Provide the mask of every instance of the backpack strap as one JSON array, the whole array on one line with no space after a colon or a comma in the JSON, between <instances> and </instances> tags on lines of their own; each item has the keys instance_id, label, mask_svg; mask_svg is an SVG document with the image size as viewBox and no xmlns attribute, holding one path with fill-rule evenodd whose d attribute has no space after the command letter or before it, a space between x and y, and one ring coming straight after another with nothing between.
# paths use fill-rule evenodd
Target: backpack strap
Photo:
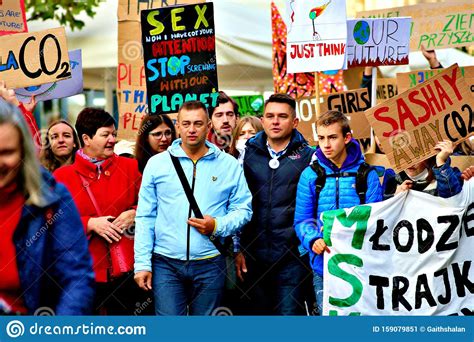
<instances>
[{"instance_id":1,"label":"backpack strap","mask_svg":"<svg viewBox=\"0 0 474 342\"><path fill-rule=\"evenodd\" d=\"M360 204L366 204L366 195L368 187L368 181L367 181L369 173L374 169L372 166L364 162L360 165L356 175L356 191L358 195L360 200Z\"/></svg>"},{"instance_id":2,"label":"backpack strap","mask_svg":"<svg viewBox=\"0 0 474 342\"><path fill-rule=\"evenodd\" d=\"M326 179L326 173L324 168L319 164L318 160L314 160L314 161L311 165L312 170L315 172L317 177L315 183L315 197L314 214L314 218L317 219L317 212L319 197L320 194L325 185Z\"/></svg>"}]
</instances>

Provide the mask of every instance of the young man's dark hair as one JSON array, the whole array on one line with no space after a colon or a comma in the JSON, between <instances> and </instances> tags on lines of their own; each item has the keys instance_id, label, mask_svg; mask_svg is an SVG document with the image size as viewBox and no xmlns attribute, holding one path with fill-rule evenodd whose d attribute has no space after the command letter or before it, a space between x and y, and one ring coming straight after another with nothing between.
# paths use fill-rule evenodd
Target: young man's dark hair
<instances>
[{"instance_id":1,"label":"young man's dark hair","mask_svg":"<svg viewBox=\"0 0 474 342\"><path fill-rule=\"evenodd\" d=\"M283 103L288 104L291 108L293 117L296 116L296 103L295 99L290 96L286 94L273 94L265 101L264 108L266 108L269 102L270 103Z\"/></svg>"},{"instance_id":2,"label":"young man's dark hair","mask_svg":"<svg viewBox=\"0 0 474 342\"><path fill-rule=\"evenodd\" d=\"M316 123L316 127L321 126L327 127L335 123L339 123L342 129L342 133L344 137L346 134L351 132L350 123L349 125L349 120L346 115L338 111L334 110L331 110L324 113L317 119Z\"/></svg>"},{"instance_id":3,"label":"young man's dark hair","mask_svg":"<svg viewBox=\"0 0 474 342\"><path fill-rule=\"evenodd\" d=\"M209 115L211 119L216 108L220 105L229 102L233 105L234 114L238 117L240 116L239 109L239 107L235 100L222 91L219 91L219 95L217 99L216 106L214 107L209 106Z\"/></svg>"},{"instance_id":4,"label":"young man's dark hair","mask_svg":"<svg viewBox=\"0 0 474 342\"><path fill-rule=\"evenodd\" d=\"M115 120L109 113L102 109L98 108L87 107L82 110L79 114L76 121L75 127L80 140L82 147L84 143L82 136L84 134L88 135L91 139L95 135L98 129L102 127L108 127L112 125L117 126Z\"/></svg>"}]
</instances>

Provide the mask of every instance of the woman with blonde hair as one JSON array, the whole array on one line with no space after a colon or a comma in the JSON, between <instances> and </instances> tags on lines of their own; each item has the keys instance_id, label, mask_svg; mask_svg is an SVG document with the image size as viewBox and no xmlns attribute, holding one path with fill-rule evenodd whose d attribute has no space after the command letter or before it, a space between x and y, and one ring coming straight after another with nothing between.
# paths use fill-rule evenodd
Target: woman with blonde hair
<instances>
[{"instance_id":1,"label":"woman with blonde hair","mask_svg":"<svg viewBox=\"0 0 474 342\"><path fill-rule=\"evenodd\" d=\"M245 148L245 144L250 138L255 136L258 132L263 130L263 126L259 117L253 116L247 116L240 119L234 131L231 146L229 151L234 157L239 158Z\"/></svg>"},{"instance_id":2,"label":"woman with blonde hair","mask_svg":"<svg viewBox=\"0 0 474 342\"><path fill-rule=\"evenodd\" d=\"M91 313L94 294L92 264L79 214L69 193L63 185L58 183L39 165L32 136L20 111L14 106L0 99L0 216L2 220L0 239L0 303L0 314L36 314L41 307L47 307L57 315L85 315Z\"/></svg>"}]
</instances>

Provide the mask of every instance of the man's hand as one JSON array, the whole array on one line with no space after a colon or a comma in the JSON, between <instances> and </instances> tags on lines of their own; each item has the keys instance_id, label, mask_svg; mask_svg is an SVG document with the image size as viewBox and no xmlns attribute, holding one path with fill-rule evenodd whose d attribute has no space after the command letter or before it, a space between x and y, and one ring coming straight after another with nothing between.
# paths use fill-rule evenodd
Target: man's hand
<instances>
[{"instance_id":1,"label":"man's hand","mask_svg":"<svg viewBox=\"0 0 474 342\"><path fill-rule=\"evenodd\" d=\"M235 256L235 260L236 274L239 279L243 282L244 281L243 274L248 272L247 271L247 270L245 258L244 254L242 252L238 252Z\"/></svg>"},{"instance_id":2,"label":"man's hand","mask_svg":"<svg viewBox=\"0 0 474 342\"><path fill-rule=\"evenodd\" d=\"M317 254L321 254L325 251L328 253L330 253L330 251L326 244L322 238L319 238L314 242L312 247L312 251Z\"/></svg>"},{"instance_id":3,"label":"man's hand","mask_svg":"<svg viewBox=\"0 0 474 342\"><path fill-rule=\"evenodd\" d=\"M434 148L439 151L437 155L436 156L436 164L438 167L442 166L453 152L453 143L449 140L445 140L437 143Z\"/></svg>"},{"instance_id":4,"label":"man's hand","mask_svg":"<svg viewBox=\"0 0 474 342\"><path fill-rule=\"evenodd\" d=\"M203 219L193 218L193 217L188 219L187 223L192 226L198 230L198 232L204 235L210 235L214 232L215 224L215 219L209 215L205 215Z\"/></svg>"},{"instance_id":5,"label":"man's hand","mask_svg":"<svg viewBox=\"0 0 474 342\"><path fill-rule=\"evenodd\" d=\"M129 228L133 225L135 218L136 214L136 210L135 209L131 209L121 213L112 223L119 228L122 232Z\"/></svg>"},{"instance_id":6,"label":"man's hand","mask_svg":"<svg viewBox=\"0 0 474 342\"><path fill-rule=\"evenodd\" d=\"M118 228L112 221L116 218L112 216L101 216L103 217L90 218L88 222L88 231L93 232L100 236L104 239L109 243L113 243L112 239L117 242L121 239L122 229Z\"/></svg>"},{"instance_id":7,"label":"man's hand","mask_svg":"<svg viewBox=\"0 0 474 342\"><path fill-rule=\"evenodd\" d=\"M142 289L146 291L152 290L152 272L148 271L139 271L134 275L134 279L138 286Z\"/></svg>"},{"instance_id":8,"label":"man's hand","mask_svg":"<svg viewBox=\"0 0 474 342\"><path fill-rule=\"evenodd\" d=\"M395 194L397 194L401 192L406 191L411 189L413 185L413 181L409 180L405 180L403 183L397 186Z\"/></svg>"},{"instance_id":9,"label":"man's hand","mask_svg":"<svg viewBox=\"0 0 474 342\"><path fill-rule=\"evenodd\" d=\"M471 167L467 167L463 172L462 171L461 178L467 181L468 180L474 176L474 166L469 166Z\"/></svg>"}]
</instances>

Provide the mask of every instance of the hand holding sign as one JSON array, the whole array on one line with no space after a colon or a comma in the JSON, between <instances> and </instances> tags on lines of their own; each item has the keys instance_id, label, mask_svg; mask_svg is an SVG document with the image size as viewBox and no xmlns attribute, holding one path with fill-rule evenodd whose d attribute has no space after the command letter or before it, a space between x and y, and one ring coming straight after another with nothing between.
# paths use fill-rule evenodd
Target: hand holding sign
<instances>
[{"instance_id":1,"label":"hand holding sign","mask_svg":"<svg viewBox=\"0 0 474 342\"><path fill-rule=\"evenodd\" d=\"M454 146L453 148L453 143L449 140L445 140L441 142L438 142L434 148L436 149L434 150L439 150L438 154L436 156L436 165L439 167L445 164L445 163L449 157L453 152Z\"/></svg>"},{"instance_id":2,"label":"hand holding sign","mask_svg":"<svg viewBox=\"0 0 474 342\"><path fill-rule=\"evenodd\" d=\"M16 106L20 105L19 104L19 102L16 97L13 89L8 89L6 85L6 82L2 80L0 80L0 97L4 99L6 101Z\"/></svg>"}]
</instances>

